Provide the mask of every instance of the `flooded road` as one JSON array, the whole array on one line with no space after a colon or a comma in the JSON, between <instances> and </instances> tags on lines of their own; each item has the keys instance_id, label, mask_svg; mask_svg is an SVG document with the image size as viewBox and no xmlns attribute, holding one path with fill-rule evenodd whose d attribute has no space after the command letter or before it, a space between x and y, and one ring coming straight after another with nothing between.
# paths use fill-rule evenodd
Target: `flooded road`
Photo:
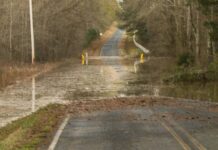
<instances>
[{"instance_id":1,"label":"flooded road","mask_svg":"<svg viewBox=\"0 0 218 150\"><path fill-rule=\"evenodd\" d=\"M34 111L51 103L64 103L70 100L77 100L96 99L117 97L140 96L145 96L149 95L156 96L163 96L198 100L202 100L214 102L218 102L218 90L216 82L204 85L196 85L192 84L188 85L166 85L161 83L161 78L162 74L165 70L160 64L168 61L164 58L147 58L144 64L135 64L140 59L131 59L119 57L118 44L124 32L120 30L118 30L111 39L102 47L101 57L91 58L89 61L89 65L82 66L79 61L65 65L41 76L34 77L30 80L25 80L7 88L0 92L0 126L3 126L11 121L34 112ZM157 65L154 67L155 62Z\"/></svg>"}]
</instances>

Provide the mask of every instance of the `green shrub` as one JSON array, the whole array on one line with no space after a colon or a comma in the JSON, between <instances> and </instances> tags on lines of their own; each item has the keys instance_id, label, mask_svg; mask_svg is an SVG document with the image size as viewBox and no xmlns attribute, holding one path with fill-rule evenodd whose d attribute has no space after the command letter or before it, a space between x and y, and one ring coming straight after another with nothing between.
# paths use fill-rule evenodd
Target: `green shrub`
<instances>
[{"instance_id":1,"label":"green shrub","mask_svg":"<svg viewBox=\"0 0 218 150\"><path fill-rule=\"evenodd\" d=\"M90 29L86 32L85 39L84 48L88 48L86 47L90 46L91 43L95 40L99 38L100 38L100 34L99 30L92 28Z\"/></svg>"},{"instance_id":2,"label":"green shrub","mask_svg":"<svg viewBox=\"0 0 218 150\"><path fill-rule=\"evenodd\" d=\"M182 54L181 54L178 59L178 63L177 61L178 66L187 68L188 67L192 66L194 63L194 57L191 53L187 52Z\"/></svg>"},{"instance_id":3,"label":"green shrub","mask_svg":"<svg viewBox=\"0 0 218 150\"><path fill-rule=\"evenodd\" d=\"M208 70L208 71L213 72L217 74L218 74L218 58L216 59L215 60L212 64L209 65Z\"/></svg>"}]
</instances>

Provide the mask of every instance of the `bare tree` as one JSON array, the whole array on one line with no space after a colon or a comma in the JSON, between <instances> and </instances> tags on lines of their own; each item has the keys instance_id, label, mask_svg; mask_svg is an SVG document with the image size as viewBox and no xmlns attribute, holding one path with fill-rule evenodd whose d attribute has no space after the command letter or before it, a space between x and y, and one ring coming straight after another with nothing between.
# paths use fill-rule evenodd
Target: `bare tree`
<instances>
[{"instance_id":1,"label":"bare tree","mask_svg":"<svg viewBox=\"0 0 218 150\"><path fill-rule=\"evenodd\" d=\"M95 28L99 30L103 30L112 23L116 16L116 12L118 8L116 0L109 1L107 0L59 0L33 0L33 7L36 49L36 57L37 61L47 61L58 60L73 56L77 56L82 50L86 32L90 28ZM0 54L1 60L7 61L30 62L31 60L29 21L29 8L28 1L4 0L0 0L1 4L0 9Z\"/></svg>"}]
</instances>

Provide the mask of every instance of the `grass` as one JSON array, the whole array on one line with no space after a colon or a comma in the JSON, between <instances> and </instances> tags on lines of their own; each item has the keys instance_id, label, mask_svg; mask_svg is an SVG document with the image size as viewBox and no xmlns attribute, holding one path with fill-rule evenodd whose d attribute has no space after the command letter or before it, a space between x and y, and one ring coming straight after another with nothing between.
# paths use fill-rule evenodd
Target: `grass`
<instances>
[{"instance_id":1,"label":"grass","mask_svg":"<svg viewBox=\"0 0 218 150\"><path fill-rule=\"evenodd\" d=\"M43 145L46 145L46 141L50 140L51 138L51 133L53 133L57 128L60 123L63 119L66 114L66 106L62 105L54 104L39 110L33 114L24 118L18 120L13 122L7 126L3 128L0 129L0 149L3 150L34 150L38 148Z\"/></svg>"},{"instance_id":2,"label":"grass","mask_svg":"<svg viewBox=\"0 0 218 150\"><path fill-rule=\"evenodd\" d=\"M165 78L163 81L167 83L173 82L171 83L184 82L205 82L203 83L210 82L217 82L218 80L218 59L215 59L213 63L210 64L210 65L203 69L196 66L192 67L183 66L176 69L175 73L170 77Z\"/></svg>"}]
</instances>

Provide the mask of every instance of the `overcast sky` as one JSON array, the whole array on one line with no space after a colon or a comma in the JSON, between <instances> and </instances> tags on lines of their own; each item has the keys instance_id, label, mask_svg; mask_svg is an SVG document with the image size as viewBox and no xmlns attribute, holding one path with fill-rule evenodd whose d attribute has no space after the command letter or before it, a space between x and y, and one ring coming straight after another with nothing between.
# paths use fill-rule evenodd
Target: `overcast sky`
<instances>
[{"instance_id":1,"label":"overcast sky","mask_svg":"<svg viewBox=\"0 0 218 150\"><path fill-rule=\"evenodd\" d=\"M118 2L122 2L124 0L117 0Z\"/></svg>"}]
</instances>

